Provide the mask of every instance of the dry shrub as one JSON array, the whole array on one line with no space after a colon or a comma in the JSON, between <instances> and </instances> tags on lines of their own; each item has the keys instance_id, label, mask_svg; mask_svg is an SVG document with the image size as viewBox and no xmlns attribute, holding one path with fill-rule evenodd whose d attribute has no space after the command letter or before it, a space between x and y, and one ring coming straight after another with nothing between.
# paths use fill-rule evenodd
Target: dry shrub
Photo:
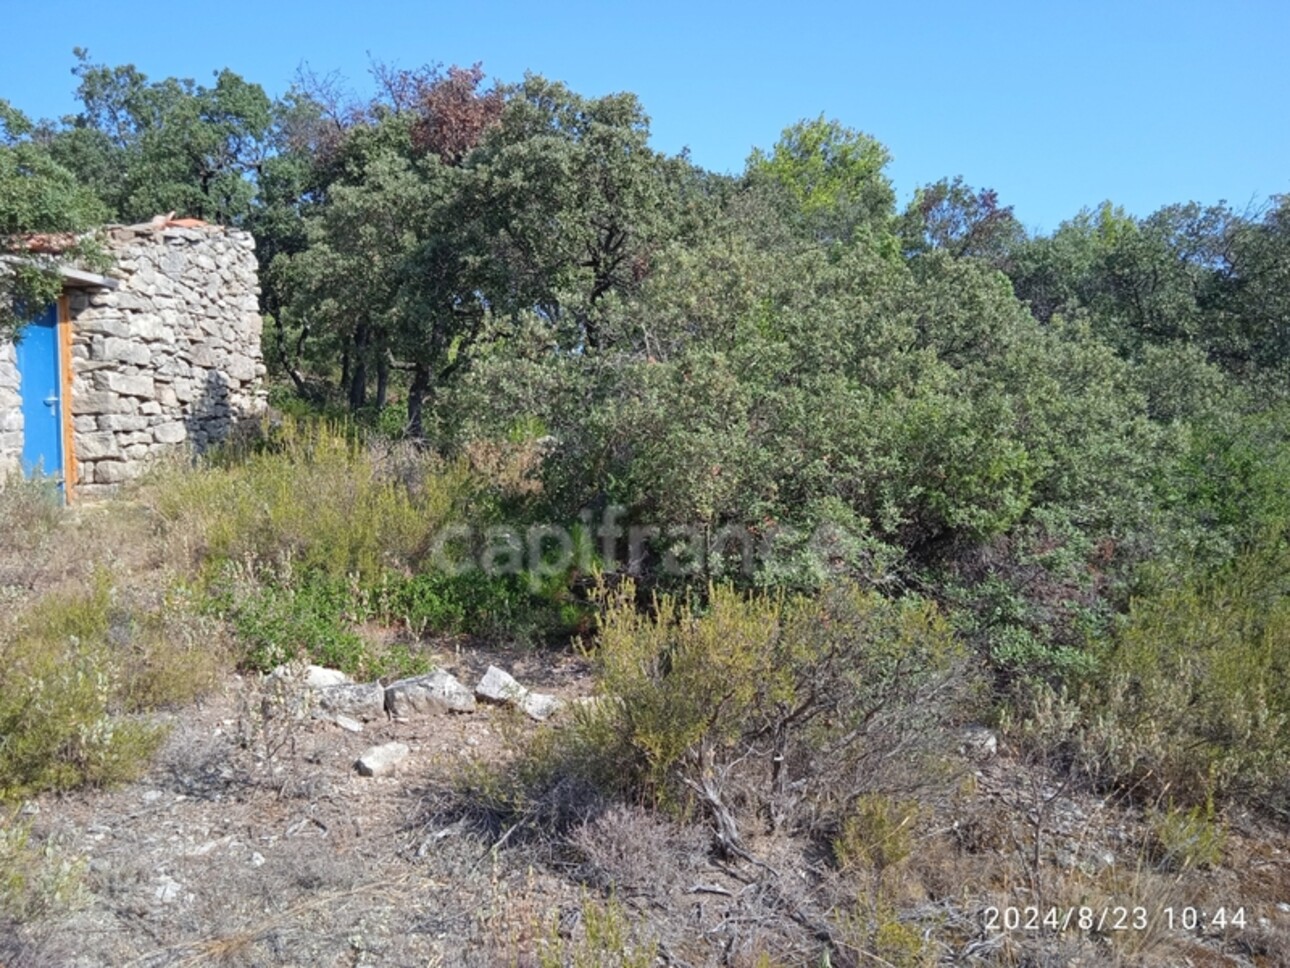
<instances>
[{"instance_id":1,"label":"dry shrub","mask_svg":"<svg viewBox=\"0 0 1290 968\"><path fill-rule=\"evenodd\" d=\"M70 854L53 842L36 843L32 840L30 824L11 811L0 813L0 921L8 917L22 922L33 920L74 904L81 895L84 866L83 860Z\"/></svg>"},{"instance_id":2,"label":"dry shrub","mask_svg":"<svg viewBox=\"0 0 1290 968\"><path fill-rule=\"evenodd\" d=\"M193 562L258 561L272 564L289 560L302 571L342 578L351 574L374 579L386 567L404 567L428 552L437 533L469 497L469 473L464 464L445 464L426 454L414 463L404 450L380 453L359 440L343 426L320 421L297 422L287 417L261 446L230 459L210 461L192 470L174 465L159 471L139 493L163 521L173 552Z\"/></svg>"},{"instance_id":3,"label":"dry shrub","mask_svg":"<svg viewBox=\"0 0 1290 968\"><path fill-rule=\"evenodd\" d=\"M3 552L10 554L28 552L39 547L53 533L62 517L62 504L60 495L51 485L27 481L17 475L0 481L0 521L3 525L5 539Z\"/></svg>"},{"instance_id":4,"label":"dry shrub","mask_svg":"<svg viewBox=\"0 0 1290 968\"><path fill-rule=\"evenodd\" d=\"M921 601L894 602L856 587L834 587L815 600L759 594L746 598L729 587L713 587L702 610L663 596L649 615L635 609L633 588L627 586L607 596L595 658L603 693L614 698L579 710L575 729L590 752L612 768L620 793L670 805L683 812L696 805L717 821L718 839L727 850L740 850L733 805L742 816L759 815L772 827L831 833L862 795L927 783L938 731L954 713L963 683L962 651L936 607Z\"/></svg>"},{"instance_id":5,"label":"dry shrub","mask_svg":"<svg viewBox=\"0 0 1290 968\"><path fill-rule=\"evenodd\" d=\"M581 877L592 886L622 894L665 896L680 886L686 877L692 877L706 852L703 834L693 826L681 825L636 806L614 805L599 816L577 827L567 840L584 858Z\"/></svg>"},{"instance_id":6,"label":"dry shrub","mask_svg":"<svg viewBox=\"0 0 1290 968\"><path fill-rule=\"evenodd\" d=\"M1102 683L1085 701L1089 711L1080 739L1079 760L1098 780L1124 789L1140 800L1195 805L1231 799L1284 811L1290 770L1290 653L1284 646L1290 639L1290 543L1282 536L1253 549L1217 577L1178 586L1135 603L1107 661Z\"/></svg>"}]
</instances>

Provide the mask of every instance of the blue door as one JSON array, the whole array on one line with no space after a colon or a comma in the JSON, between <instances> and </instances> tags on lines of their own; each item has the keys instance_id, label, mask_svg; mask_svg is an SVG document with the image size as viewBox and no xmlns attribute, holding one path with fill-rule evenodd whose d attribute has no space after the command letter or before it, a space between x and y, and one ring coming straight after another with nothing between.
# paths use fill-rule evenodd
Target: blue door
<instances>
[{"instance_id":1,"label":"blue door","mask_svg":"<svg viewBox=\"0 0 1290 968\"><path fill-rule=\"evenodd\" d=\"M29 477L40 475L61 478L63 467L57 306L50 306L43 315L27 324L21 332L17 346L17 357L24 422L23 471Z\"/></svg>"}]
</instances>

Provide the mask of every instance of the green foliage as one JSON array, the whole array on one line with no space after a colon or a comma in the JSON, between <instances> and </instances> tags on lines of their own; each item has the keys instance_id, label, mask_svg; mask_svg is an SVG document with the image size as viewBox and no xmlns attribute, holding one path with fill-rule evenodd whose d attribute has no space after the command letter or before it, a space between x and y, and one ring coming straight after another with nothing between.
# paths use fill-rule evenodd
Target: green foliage
<instances>
[{"instance_id":1,"label":"green foliage","mask_svg":"<svg viewBox=\"0 0 1290 968\"><path fill-rule=\"evenodd\" d=\"M364 582L377 580L386 568L402 569L429 553L435 534L470 498L465 468L416 454L391 453L382 461L356 435L333 423L285 419L259 447L234 459L217 460L192 470L174 469L157 477L148 490L149 498L173 538L186 553L219 569L227 561L291 567L300 574L319 573L339 580L355 573Z\"/></svg>"},{"instance_id":2,"label":"green foliage","mask_svg":"<svg viewBox=\"0 0 1290 968\"><path fill-rule=\"evenodd\" d=\"M910 856L914 848L914 829L921 813L917 803L896 801L884 796L871 794L859 798L849 814L844 819L840 830L833 843L834 859L841 869L870 868L881 871L900 863Z\"/></svg>"},{"instance_id":3,"label":"green foliage","mask_svg":"<svg viewBox=\"0 0 1290 968\"><path fill-rule=\"evenodd\" d=\"M813 121L803 120L785 129L769 154L755 149L747 162L747 177L754 181L766 181L788 192L797 214L809 231L825 239L846 241L858 232L882 233L893 213L894 193L883 171L890 159L887 150L874 138L821 116Z\"/></svg>"},{"instance_id":4,"label":"green foliage","mask_svg":"<svg viewBox=\"0 0 1290 968\"><path fill-rule=\"evenodd\" d=\"M45 789L62 790L85 784L109 784L129 779L144 769L165 734L161 727L119 714L125 698L120 679L121 664L111 647L110 638L114 625L109 585L102 579L90 594L43 598L28 614L16 634L0 641L0 658L7 672L0 686L0 732L6 739L0 746L0 800L22 797Z\"/></svg>"},{"instance_id":5,"label":"green foliage","mask_svg":"<svg viewBox=\"0 0 1290 968\"><path fill-rule=\"evenodd\" d=\"M1149 849L1153 860L1163 869L1172 871L1215 867L1221 862L1226 839L1226 831L1222 823L1213 816L1212 808L1199 805L1186 810L1173 807L1152 814L1149 820L1150 834Z\"/></svg>"},{"instance_id":6,"label":"green foliage","mask_svg":"<svg viewBox=\"0 0 1290 968\"><path fill-rule=\"evenodd\" d=\"M804 764L794 782L819 808L835 799L842 801L880 776L878 765L896 746L914 754L927 732L953 709L960 649L935 607L915 601L896 603L855 588L833 588L816 600L761 594L746 598L725 586L711 588L702 609L664 595L648 615L635 609L630 584L609 597L594 658L604 699L589 710L578 725L604 762L616 764L616 781L627 789L676 803L738 761L756 775L753 796L776 811L784 763Z\"/></svg>"},{"instance_id":7,"label":"green foliage","mask_svg":"<svg viewBox=\"0 0 1290 968\"><path fill-rule=\"evenodd\" d=\"M1283 535L1272 535L1212 578L1195 579L1136 602L1105 663L1103 683L1090 698L1087 746L1091 770L1142 798L1166 793L1181 805L1206 803L1216 796L1238 796L1251 803L1284 804L1290 793L1285 780L1290 763L1290 660L1284 645L1290 638L1290 548Z\"/></svg>"},{"instance_id":8,"label":"green foliage","mask_svg":"<svg viewBox=\"0 0 1290 968\"><path fill-rule=\"evenodd\" d=\"M457 575L434 570L404 578L389 579L376 593L377 610L389 619L400 622L415 635L450 633L513 637L522 640L564 640L590 622L590 608L569 597L567 575L540 576L530 573L491 575L478 568Z\"/></svg>"},{"instance_id":9,"label":"green foliage","mask_svg":"<svg viewBox=\"0 0 1290 968\"><path fill-rule=\"evenodd\" d=\"M140 221L171 211L221 224L240 224L248 217L256 185L250 177L264 154L271 120L271 103L261 87L226 69L217 73L214 87L204 87L189 79L168 78L153 83L131 64L111 68L90 62L88 52L78 48L76 73L82 111L68 127L53 132L49 138L50 154L88 184L119 219Z\"/></svg>"},{"instance_id":10,"label":"green foliage","mask_svg":"<svg viewBox=\"0 0 1290 968\"><path fill-rule=\"evenodd\" d=\"M0 262L0 340L10 340L24 319L19 318L21 307L45 307L61 293L62 285L51 256L31 253L25 237L31 233L82 233L105 220L107 211L89 190L42 146L31 140L32 124L6 101L0 99L0 256L17 258L18 262ZM96 268L101 266L101 255L90 239L66 246L66 258L86 260Z\"/></svg>"},{"instance_id":11,"label":"green foliage","mask_svg":"<svg viewBox=\"0 0 1290 968\"><path fill-rule=\"evenodd\" d=\"M386 676L399 677L427 672L430 667L429 658L400 645L376 645L355 631L359 623L368 618L364 592L349 581L330 579L318 573L294 578L284 576L243 584L228 582L215 596L213 604L232 623L241 651L241 663L248 668L265 673L298 659L339 670L362 682Z\"/></svg>"},{"instance_id":12,"label":"green foliage","mask_svg":"<svg viewBox=\"0 0 1290 968\"><path fill-rule=\"evenodd\" d=\"M611 964L619 968L649 968L657 962L657 944L639 939L623 905L613 895L603 902L584 896L579 909L581 936L576 940L568 941L560 934L558 923L551 925L549 942L540 953L538 963L542 968L598 968Z\"/></svg>"},{"instance_id":13,"label":"green foliage","mask_svg":"<svg viewBox=\"0 0 1290 968\"><path fill-rule=\"evenodd\" d=\"M19 922L29 922L74 904L81 894L85 864L49 840L42 844L33 843L30 822L19 819L16 811L10 810L0 816L0 913Z\"/></svg>"}]
</instances>

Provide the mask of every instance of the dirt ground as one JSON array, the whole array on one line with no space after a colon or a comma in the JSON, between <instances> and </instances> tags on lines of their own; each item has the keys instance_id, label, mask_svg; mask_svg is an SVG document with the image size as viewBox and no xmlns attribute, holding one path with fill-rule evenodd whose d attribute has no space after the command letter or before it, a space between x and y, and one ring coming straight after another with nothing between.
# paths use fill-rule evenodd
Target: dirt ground
<instances>
[{"instance_id":1,"label":"dirt ground","mask_svg":"<svg viewBox=\"0 0 1290 968\"><path fill-rule=\"evenodd\" d=\"M0 966L169 966L206 964L268 966L518 966L571 963L572 942L587 935L587 899L621 905L632 933L652 939L650 965L754 965L763 952L780 964L818 964L821 898L854 895L854 909L869 920L861 935L879 940L883 919L924 942L901 961L895 948L855 964L1089 964L1290 965L1290 837L1249 818L1231 817L1221 866L1170 873L1147 861L1143 816L1020 767L1003 752L971 768L901 867L900 879L840 882L791 839L750 838L755 863L716 859L702 820L682 827L626 808L588 819L568 851L538 851L443 811L444 796L465 769L505 758L515 736L560 727L558 720L540 726L507 709L481 705L477 712L368 724L360 735L321 721L253 722L263 683L237 678L200 706L171 713L169 742L148 774L128 787L38 798L24 808L38 839L84 865L84 885L76 904L0 938ZM490 663L506 668L527 686L571 701L592 691L587 664L574 656L472 649L442 656L443 667L472 687ZM1123 905L1150 914L1149 928L1033 931L1005 924L1010 912L1080 907L1100 913ZM411 749L391 777L361 778L353 767L362 750L395 739ZM1214 924L1217 906L1243 910L1244 927ZM621 964L619 957L592 954L577 964ZM1193 908L1205 923L1183 925Z\"/></svg>"}]
</instances>

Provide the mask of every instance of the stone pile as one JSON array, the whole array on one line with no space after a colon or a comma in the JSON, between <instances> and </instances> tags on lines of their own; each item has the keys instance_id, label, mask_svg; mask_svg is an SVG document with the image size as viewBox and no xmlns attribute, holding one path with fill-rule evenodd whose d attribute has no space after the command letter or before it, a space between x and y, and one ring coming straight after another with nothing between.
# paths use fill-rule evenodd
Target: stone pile
<instances>
[{"instance_id":1,"label":"stone pile","mask_svg":"<svg viewBox=\"0 0 1290 968\"><path fill-rule=\"evenodd\" d=\"M332 723L350 732L362 732L365 724L389 720L405 722L430 716L474 712L479 702L512 707L541 723L565 708L565 702L557 697L529 690L500 668L490 666L473 691L443 669L383 685L379 682L357 683L341 672L314 665L303 666L281 666L270 673L273 678L299 681L310 698L314 718ZM385 776L407 753L407 746L395 743L369 749L355 766L363 776Z\"/></svg>"}]
</instances>

